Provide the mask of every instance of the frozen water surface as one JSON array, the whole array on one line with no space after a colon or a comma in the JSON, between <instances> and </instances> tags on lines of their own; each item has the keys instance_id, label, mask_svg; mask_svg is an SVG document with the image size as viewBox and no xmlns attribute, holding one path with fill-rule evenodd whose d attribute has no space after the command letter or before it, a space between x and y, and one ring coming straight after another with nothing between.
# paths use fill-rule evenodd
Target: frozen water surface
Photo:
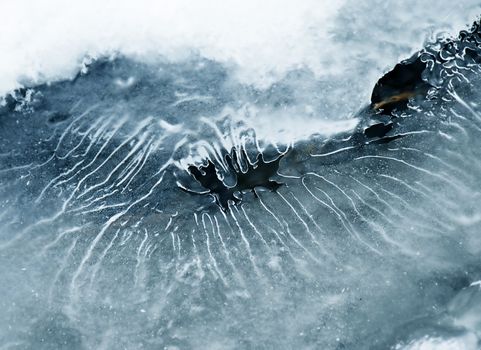
<instances>
[{"instance_id":1,"label":"frozen water surface","mask_svg":"<svg viewBox=\"0 0 481 350\"><path fill-rule=\"evenodd\" d=\"M120 8L120 22L102 22L113 7L98 7L99 19L91 13L93 4L84 3L68 11L60 9L50 23L34 28L49 11L21 3L5 7L21 19L21 11L31 11L31 17L17 33L13 21L1 42L6 51L0 70L5 73L0 85L4 95L0 109L0 349L479 349L481 336L481 233L481 114L480 35L476 32L456 37L481 10L475 1L423 3L414 2L346 1L330 6L307 1L298 4L226 5L211 3L201 10L182 2L154 9ZM407 109L386 116L365 109L376 81L399 61L424 48L422 60L428 64L422 78L432 86L428 97L412 98ZM188 172L200 168L198 179L205 178L208 159L215 170L211 177L229 189L243 181L283 183L275 192L263 186L236 194L227 209L215 203L218 188L205 186ZM242 177L248 167L278 163L278 171ZM85 29L78 18L69 23L73 12L86 16ZM141 22L143 30L119 24ZM217 7L224 15L212 14Z\"/></svg>"}]
</instances>

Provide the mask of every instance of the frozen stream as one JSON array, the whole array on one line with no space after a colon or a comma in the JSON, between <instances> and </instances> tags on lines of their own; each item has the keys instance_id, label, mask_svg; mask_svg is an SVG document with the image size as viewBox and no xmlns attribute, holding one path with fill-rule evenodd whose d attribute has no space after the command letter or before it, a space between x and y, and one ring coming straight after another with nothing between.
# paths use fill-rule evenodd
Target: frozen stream
<instances>
[{"instance_id":1,"label":"frozen stream","mask_svg":"<svg viewBox=\"0 0 481 350\"><path fill-rule=\"evenodd\" d=\"M0 285L0 349L481 349L481 35L479 29L464 32L481 12L478 2L466 0L459 4L444 0L435 2L403 1L344 1L332 6L312 1L233 4L210 2L204 6L183 3L153 6L145 1L137 7L81 2L68 9L32 4L0 5L13 16L6 21L0 45L6 53L0 60ZM419 51L428 68L422 76L430 92L412 97L408 107L391 115L376 114L369 105L375 83L398 63ZM279 165L269 176L242 177L247 167ZM223 202L214 183L246 191L233 194L237 203ZM375 123L389 125L385 135L370 134ZM208 159L216 171L206 184ZM260 185L250 192L249 181Z\"/></svg>"}]
</instances>

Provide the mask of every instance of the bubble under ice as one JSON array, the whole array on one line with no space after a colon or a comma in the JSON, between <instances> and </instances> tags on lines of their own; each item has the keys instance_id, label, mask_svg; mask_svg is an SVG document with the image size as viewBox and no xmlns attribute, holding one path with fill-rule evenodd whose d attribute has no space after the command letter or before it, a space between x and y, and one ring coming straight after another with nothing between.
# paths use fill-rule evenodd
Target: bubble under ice
<instances>
[{"instance_id":1,"label":"bubble under ice","mask_svg":"<svg viewBox=\"0 0 481 350\"><path fill-rule=\"evenodd\" d=\"M0 115L1 198L0 285L0 336L2 348L24 349L149 348L317 348L334 349L452 347L477 349L479 340L479 296L480 146L479 70L455 60L463 79L454 80L452 89L441 89L436 100L417 101L397 119L394 131L405 136L385 144L373 143L354 149L334 147L334 153L324 151L331 143L342 146L363 122L355 118L339 127L337 121L325 121L325 126L336 125L334 135L313 131L311 136L296 139L293 146L277 138L262 138L257 119L299 112L289 78L264 91L233 82L225 65L198 57L184 63L142 63L123 56L97 60L73 80L29 87L6 99ZM272 160L291 146L293 150L281 161L277 180L285 184L275 192L259 191L259 198L246 194L243 203L223 212L207 197L182 192L178 185L200 186L185 172L189 164L199 164L207 157L220 165L223 151L243 146L253 161L260 152ZM319 81L307 71L292 72L290 79L300 78L312 87ZM226 182L230 181L228 169L219 168Z\"/></svg>"}]
</instances>

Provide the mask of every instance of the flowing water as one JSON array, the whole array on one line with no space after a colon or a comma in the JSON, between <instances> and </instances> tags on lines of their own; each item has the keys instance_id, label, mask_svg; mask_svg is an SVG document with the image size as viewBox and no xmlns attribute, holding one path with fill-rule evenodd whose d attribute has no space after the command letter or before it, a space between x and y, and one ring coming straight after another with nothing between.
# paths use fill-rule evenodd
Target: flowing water
<instances>
[{"instance_id":1,"label":"flowing water","mask_svg":"<svg viewBox=\"0 0 481 350\"><path fill-rule=\"evenodd\" d=\"M194 4L189 2L121 4L85 2L53 6L37 3L1 4L8 16L1 39L0 77L0 324L0 349L479 349L481 345L481 176L481 94L480 35L470 33L468 43L458 36L481 12L481 6L475 1L400 2L346 0L334 4L313 1L246 3L214 2ZM395 117L372 114L365 109L376 81L396 64L421 49L430 69L422 77L434 87L426 98L412 100L407 109ZM365 135L375 120L394 126L386 139ZM219 201L220 186L237 190L224 205ZM262 185L250 192L249 181ZM454 48L442 45L454 41Z\"/></svg>"}]
</instances>

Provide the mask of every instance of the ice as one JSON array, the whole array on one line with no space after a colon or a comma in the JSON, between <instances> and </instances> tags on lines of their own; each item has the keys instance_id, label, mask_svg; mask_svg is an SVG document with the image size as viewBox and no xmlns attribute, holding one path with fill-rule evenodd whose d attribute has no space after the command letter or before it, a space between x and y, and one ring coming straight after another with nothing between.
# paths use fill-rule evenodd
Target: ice
<instances>
[{"instance_id":1,"label":"ice","mask_svg":"<svg viewBox=\"0 0 481 350\"><path fill-rule=\"evenodd\" d=\"M0 112L0 347L7 349L249 349L253 348L336 349L410 349L477 348L480 341L479 292L481 241L479 237L481 148L480 65L461 55L448 62L438 62L430 78L440 86L434 99L415 100L397 117L374 115L363 108L377 79L401 59L422 48L430 25L439 29L469 23L468 12L477 7L468 1L462 9L441 2L438 13L425 4L410 12L405 5L347 2L328 15L333 40L323 37L329 56L309 47L313 39L308 35L297 44L293 61L272 61L274 84L254 82L269 66L269 50L259 52L259 65L241 59L253 48L250 35L243 37L238 48L229 33L218 46L206 41L181 42L186 46L202 45L197 54L181 58L135 55L119 43L118 53L83 62L83 69L74 69L76 57L46 68L44 78L4 97ZM254 193L246 190L238 204L222 209L204 186L189 174L189 166L200 167L209 160L215 165L215 176L230 187L261 153L267 163L280 159L278 172L269 179L282 184L275 192L259 185ZM294 30L287 43L305 37L295 31L302 15L297 12L282 31ZM224 156L233 150L239 155L237 178ZM15 79L2 81L7 90L16 86ZM285 46L277 41L272 50L284 53ZM65 80L64 71L75 71L74 78ZM309 60L319 56L323 70ZM270 6L259 12L269 19ZM373 128L383 122L394 127ZM302 13L314 5L305 2ZM400 29L395 23L410 24ZM383 42L395 43L381 48Z\"/></svg>"}]
</instances>

